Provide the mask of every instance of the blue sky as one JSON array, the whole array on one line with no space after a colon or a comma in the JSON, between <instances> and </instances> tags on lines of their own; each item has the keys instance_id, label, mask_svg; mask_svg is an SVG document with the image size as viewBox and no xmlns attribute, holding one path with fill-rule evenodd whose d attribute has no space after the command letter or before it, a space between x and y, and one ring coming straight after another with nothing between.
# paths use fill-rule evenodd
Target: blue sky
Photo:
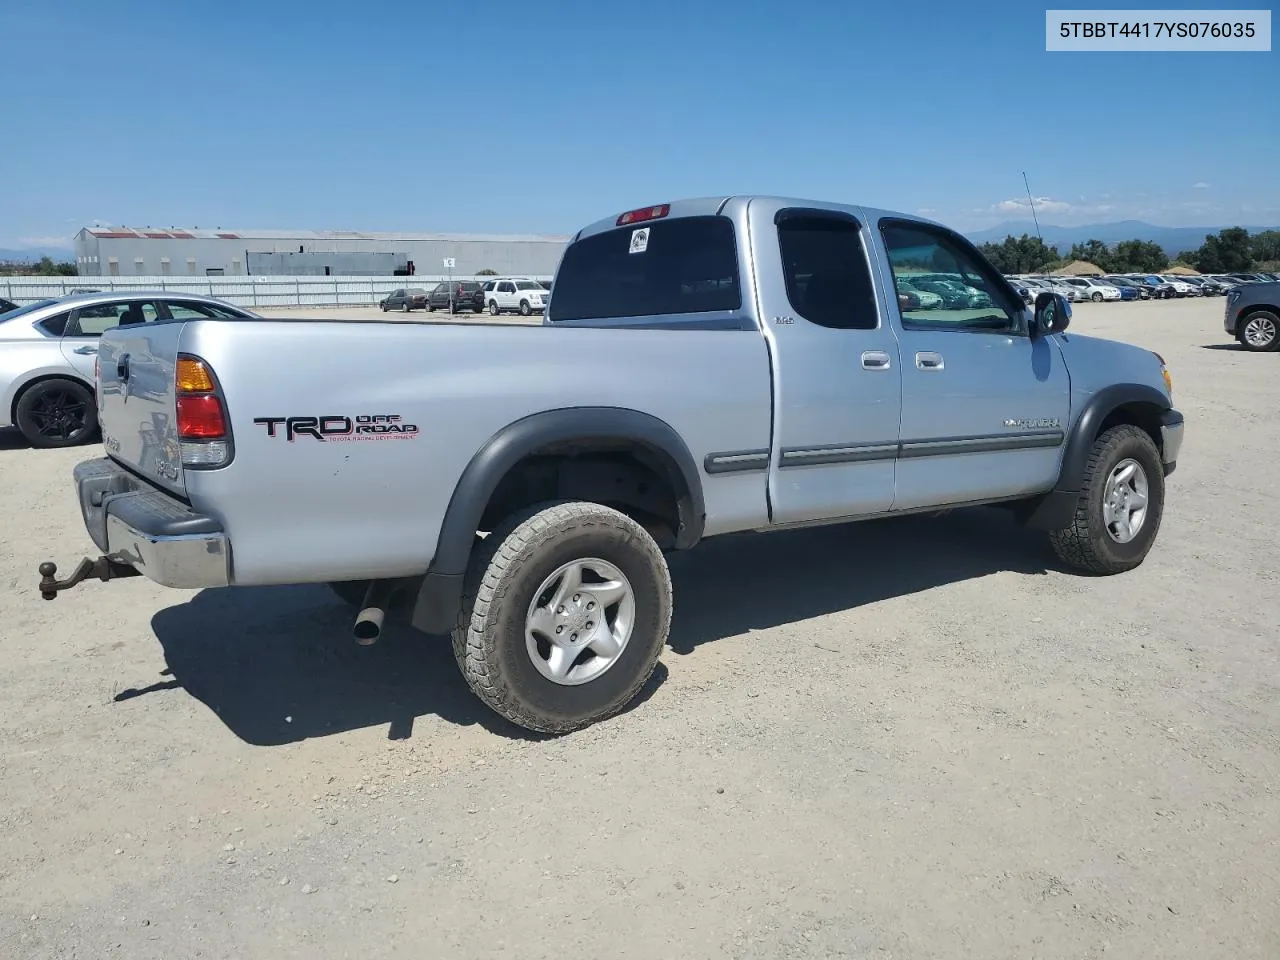
<instances>
[{"instance_id":1,"label":"blue sky","mask_svg":"<svg viewBox=\"0 0 1280 960\"><path fill-rule=\"evenodd\" d=\"M564 233L615 211L685 196L748 192L779 193L920 211L966 231L1027 216L1021 171L1027 171L1043 222L1070 224L1137 218L1164 225L1280 224L1278 54L1272 53L1122 54L1044 52L1045 6L1018 2L793 2L751 5L713 0L374 3L225 1L215 4L65 1L54 4L7 4L0 20L5 49L4 148L0 156L0 246L49 244L90 222L213 227Z\"/></svg>"}]
</instances>

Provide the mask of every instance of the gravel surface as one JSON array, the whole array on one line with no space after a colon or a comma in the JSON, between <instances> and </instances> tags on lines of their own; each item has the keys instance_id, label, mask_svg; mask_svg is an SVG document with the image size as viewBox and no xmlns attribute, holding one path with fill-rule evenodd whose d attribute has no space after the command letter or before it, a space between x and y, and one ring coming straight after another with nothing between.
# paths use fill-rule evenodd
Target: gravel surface
<instances>
[{"instance_id":1,"label":"gravel surface","mask_svg":"<svg viewBox=\"0 0 1280 960\"><path fill-rule=\"evenodd\" d=\"M669 649L635 709L563 739L530 738L496 720L466 691L444 641L394 629L370 649L350 641L351 613L319 586L176 592L141 579L84 585L47 604L35 593L37 563L53 557L66 572L89 549L69 483L71 465L99 450L30 451L14 433L0 434L0 615L5 643L0 676L0 958L625 958L1243 958L1280 956L1280 592L1272 490L1280 471L1280 356L1246 354L1225 341L1220 299L1077 307L1075 329L1158 349L1170 363L1188 432L1160 537L1148 562L1128 575L1092 580L1059 571L1044 540L992 510L716 541L672 560L676 606Z\"/></svg>"}]
</instances>

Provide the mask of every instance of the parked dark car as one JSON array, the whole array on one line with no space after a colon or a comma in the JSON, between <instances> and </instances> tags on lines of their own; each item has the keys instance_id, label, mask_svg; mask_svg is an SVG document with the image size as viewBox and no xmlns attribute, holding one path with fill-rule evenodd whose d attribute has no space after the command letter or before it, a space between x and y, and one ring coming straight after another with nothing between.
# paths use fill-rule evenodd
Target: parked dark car
<instances>
[{"instance_id":1,"label":"parked dark car","mask_svg":"<svg viewBox=\"0 0 1280 960\"><path fill-rule=\"evenodd\" d=\"M1253 282L1242 284L1228 292L1224 318L1224 326L1227 333L1237 339L1244 349L1255 352L1275 351L1280 348L1280 282Z\"/></svg>"},{"instance_id":2,"label":"parked dark car","mask_svg":"<svg viewBox=\"0 0 1280 960\"><path fill-rule=\"evenodd\" d=\"M1151 295L1150 290L1126 278L1113 276L1105 276L1100 278L1103 282L1108 283L1120 290L1122 301L1128 301L1144 299L1149 299Z\"/></svg>"},{"instance_id":3,"label":"parked dark car","mask_svg":"<svg viewBox=\"0 0 1280 960\"><path fill-rule=\"evenodd\" d=\"M428 292L421 288L405 288L396 290L380 301L379 305L383 312L395 309L404 312L409 312L415 309L427 309Z\"/></svg>"},{"instance_id":4,"label":"parked dark car","mask_svg":"<svg viewBox=\"0 0 1280 960\"><path fill-rule=\"evenodd\" d=\"M459 310L468 310L479 314L485 307L485 300L483 282L467 280L440 282L429 294L426 307L429 312L438 309L448 309L450 313L455 313Z\"/></svg>"},{"instance_id":5,"label":"parked dark car","mask_svg":"<svg viewBox=\"0 0 1280 960\"><path fill-rule=\"evenodd\" d=\"M1176 297L1176 292L1174 286L1157 275L1137 275L1130 278L1136 282L1147 287L1154 299L1166 299Z\"/></svg>"}]
</instances>

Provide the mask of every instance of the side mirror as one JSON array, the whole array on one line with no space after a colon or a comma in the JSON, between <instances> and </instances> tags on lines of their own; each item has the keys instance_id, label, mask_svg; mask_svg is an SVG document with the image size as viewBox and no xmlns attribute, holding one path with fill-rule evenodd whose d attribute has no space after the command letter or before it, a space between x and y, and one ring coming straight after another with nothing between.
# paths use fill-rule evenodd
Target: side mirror
<instances>
[{"instance_id":1,"label":"side mirror","mask_svg":"<svg viewBox=\"0 0 1280 960\"><path fill-rule=\"evenodd\" d=\"M1045 336L1066 330L1070 323L1071 311L1070 303L1060 294L1049 292L1042 292L1035 298L1032 336Z\"/></svg>"}]
</instances>

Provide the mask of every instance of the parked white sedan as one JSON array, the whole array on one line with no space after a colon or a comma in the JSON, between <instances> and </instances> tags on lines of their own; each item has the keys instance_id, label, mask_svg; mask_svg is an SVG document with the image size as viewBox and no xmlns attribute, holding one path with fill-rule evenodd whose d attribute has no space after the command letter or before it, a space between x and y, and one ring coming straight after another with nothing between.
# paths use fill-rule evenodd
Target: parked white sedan
<instances>
[{"instance_id":1,"label":"parked white sedan","mask_svg":"<svg viewBox=\"0 0 1280 960\"><path fill-rule=\"evenodd\" d=\"M1074 287L1079 291L1081 300L1088 300L1096 302L1104 301L1116 301L1121 299L1122 295L1118 287L1107 282L1098 280L1092 277L1064 277L1062 281Z\"/></svg>"},{"instance_id":2,"label":"parked white sedan","mask_svg":"<svg viewBox=\"0 0 1280 960\"><path fill-rule=\"evenodd\" d=\"M170 291L119 291L75 295L32 303L0 315L0 428L16 426L29 443L40 448L66 447L92 441L98 432L95 392L95 369L99 337L105 330L124 325L187 319L259 319L256 314L213 298Z\"/></svg>"}]
</instances>

